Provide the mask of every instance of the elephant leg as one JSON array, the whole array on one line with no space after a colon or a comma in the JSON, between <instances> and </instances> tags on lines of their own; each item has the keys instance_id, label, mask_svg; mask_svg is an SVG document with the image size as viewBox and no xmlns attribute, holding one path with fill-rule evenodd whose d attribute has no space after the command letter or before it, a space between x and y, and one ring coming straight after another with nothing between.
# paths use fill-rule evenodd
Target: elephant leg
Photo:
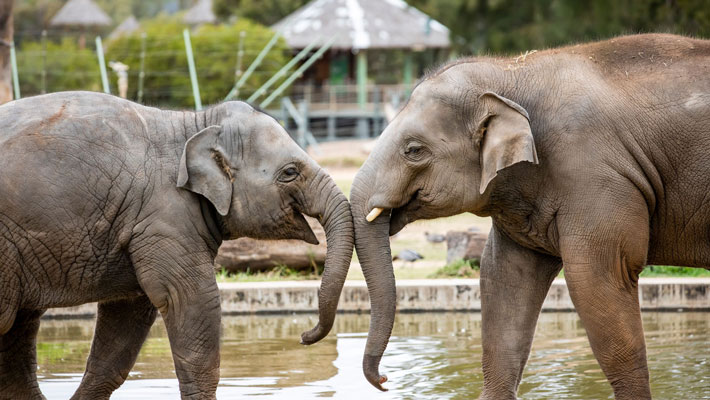
<instances>
[{"instance_id":1,"label":"elephant leg","mask_svg":"<svg viewBox=\"0 0 710 400\"><path fill-rule=\"evenodd\" d=\"M151 327L157 317L157 310L146 296L100 303L98 307L97 323L85 374L79 387L72 398L73 400L84 399L108 399L113 391L124 382L135 362L141 347L147 336Z\"/></svg>"},{"instance_id":2,"label":"elephant leg","mask_svg":"<svg viewBox=\"0 0 710 400\"><path fill-rule=\"evenodd\" d=\"M36 338L40 322L40 318L44 311L30 310L20 310L17 314L12 328L6 333L0 337L0 399L16 400L31 399L44 399L38 384L36 374L37 367L36 354Z\"/></svg>"},{"instance_id":3,"label":"elephant leg","mask_svg":"<svg viewBox=\"0 0 710 400\"><path fill-rule=\"evenodd\" d=\"M139 282L150 299L162 315L168 334L181 393L182 399L215 399L219 376L220 355L219 348L221 313L220 298L213 267L208 251L199 249L180 252L175 244L168 242L155 247L140 247L140 253L132 255ZM180 246L181 249L189 249L189 246Z\"/></svg>"},{"instance_id":4,"label":"elephant leg","mask_svg":"<svg viewBox=\"0 0 710 400\"><path fill-rule=\"evenodd\" d=\"M565 276L572 300L586 330L593 352L612 387L617 400L628 399L651 399L644 336L639 303L637 282L639 274L646 262L649 237L649 219L643 198L630 194L622 197L627 205L625 210L599 212L589 207L572 219L585 224L572 226L563 223L560 232L560 249L562 254ZM593 220L594 215L603 215L603 219Z\"/></svg>"},{"instance_id":5,"label":"elephant leg","mask_svg":"<svg viewBox=\"0 0 710 400\"><path fill-rule=\"evenodd\" d=\"M481 262L481 290L482 332L484 385L481 399L515 399L517 391L530 350L540 309L552 282L557 275L562 266L559 259L534 252L515 243L493 226Z\"/></svg>"}]
</instances>

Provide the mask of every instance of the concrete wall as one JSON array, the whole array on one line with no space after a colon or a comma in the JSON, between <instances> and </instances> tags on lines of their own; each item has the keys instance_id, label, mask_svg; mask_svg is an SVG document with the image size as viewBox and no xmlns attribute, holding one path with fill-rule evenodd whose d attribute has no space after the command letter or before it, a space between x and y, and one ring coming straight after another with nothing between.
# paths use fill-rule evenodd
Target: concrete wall
<instances>
[{"instance_id":1,"label":"concrete wall","mask_svg":"<svg viewBox=\"0 0 710 400\"><path fill-rule=\"evenodd\" d=\"M320 281L292 281L286 282L220 283L223 314L315 312L318 304L317 291ZM398 310L403 312L480 310L480 284L478 279L438 279L434 280L401 280L397 282ZM710 278L645 278L640 280L639 288L641 301L642 310L710 310ZM369 308L369 298L364 281L347 281L340 299L339 310L346 312L367 312ZM574 309L564 280L559 279L554 282L543 306L543 310L552 311L570 311ZM66 318L95 315L96 304L87 304L76 307L49 309L45 317Z\"/></svg>"}]
</instances>

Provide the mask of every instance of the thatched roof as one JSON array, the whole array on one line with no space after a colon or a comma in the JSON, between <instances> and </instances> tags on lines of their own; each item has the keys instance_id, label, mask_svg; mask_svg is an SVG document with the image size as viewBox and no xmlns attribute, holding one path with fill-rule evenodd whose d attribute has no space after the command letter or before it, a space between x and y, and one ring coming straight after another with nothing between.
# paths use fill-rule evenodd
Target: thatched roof
<instances>
[{"instance_id":1,"label":"thatched roof","mask_svg":"<svg viewBox=\"0 0 710 400\"><path fill-rule=\"evenodd\" d=\"M213 11L212 12L213 7L212 0L198 0L197 3L186 12L183 18L184 22L191 25L195 25L209 23L215 23L217 19Z\"/></svg>"},{"instance_id":2,"label":"thatched roof","mask_svg":"<svg viewBox=\"0 0 710 400\"><path fill-rule=\"evenodd\" d=\"M136 18L132 15L127 18L120 24L110 33L109 38L112 39L119 37L123 35L132 33L140 29L140 25Z\"/></svg>"},{"instance_id":3,"label":"thatched roof","mask_svg":"<svg viewBox=\"0 0 710 400\"><path fill-rule=\"evenodd\" d=\"M313 0L271 27L281 33L291 48L303 48L318 38L321 44L333 37L337 37L333 45L334 48L345 49L411 48L419 49L428 48L446 48L450 46L449 31L445 26L401 0Z\"/></svg>"},{"instance_id":4,"label":"thatched roof","mask_svg":"<svg viewBox=\"0 0 710 400\"><path fill-rule=\"evenodd\" d=\"M91 0L69 0L54 16L50 21L50 26L79 26L83 27L96 26L104 26L112 24L112 19Z\"/></svg>"}]
</instances>

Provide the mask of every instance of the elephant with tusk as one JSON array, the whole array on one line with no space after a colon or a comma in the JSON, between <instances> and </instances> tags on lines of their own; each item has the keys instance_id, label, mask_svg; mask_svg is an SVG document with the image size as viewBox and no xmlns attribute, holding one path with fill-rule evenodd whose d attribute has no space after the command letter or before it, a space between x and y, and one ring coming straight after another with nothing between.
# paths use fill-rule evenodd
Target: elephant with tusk
<instances>
[{"instance_id":1,"label":"elephant with tusk","mask_svg":"<svg viewBox=\"0 0 710 400\"><path fill-rule=\"evenodd\" d=\"M241 237L317 241L303 214L317 218L324 227L328 246L319 297L319 323L302 336L303 344L315 343L329 333L353 252L353 228L349 203L334 181L290 139L286 131L271 117L242 102L226 102L199 112L158 110L100 93L66 92L23 99L0 106L0 280L0 399L42 398L36 378L35 340L41 314L48 308L99 302L96 327L85 375L72 399L107 399L126 378L159 311L166 324L182 398L214 399L219 377L220 300L212 262L222 241Z\"/></svg>"},{"instance_id":2,"label":"elephant with tusk","mask_svg":"<svg viewBox=\"0 0 710 400\"><path fill-rule=\"evenodd\" d=\"M551 284L562 268L572 299L587 332L594 353L618 399L647 399L651 396L637 284L639 274L646 264L677 265L704 268L710 267L710 81L710 41L660 34L621 37L601 42L536 52L515 60L481 57L453 61L430 74L414 89L407 104L385 130L354 180L351 193L356 248L371 298L371 324L363 361L364 375L379 390L386 379L378 369L393 327L396 298L389 237L411 222L468 212L492 217L493 225L481 262L482 362L484 381L481 399L514 399L528 358L539 312Z\"/></svg>"}]
</instances>

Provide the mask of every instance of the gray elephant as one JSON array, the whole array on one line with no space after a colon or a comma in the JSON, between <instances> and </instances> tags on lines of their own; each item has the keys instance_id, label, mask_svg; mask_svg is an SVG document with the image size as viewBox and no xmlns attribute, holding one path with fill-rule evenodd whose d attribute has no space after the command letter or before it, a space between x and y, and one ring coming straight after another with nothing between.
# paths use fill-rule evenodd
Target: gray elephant
<instances>
[{"instance_id":1,"label":"gray elephant","mask_svg":"<svg viewBox=\"0 0 710 400\"><path fill-rule=\"evenodd\" d=\"M275 120L242 102L227 102L200 112L165 111L140 105L108 95L85 92L65 92L20 100L0 106L0 255L0 399L42 398L36 379L35 340L41 314L48 308L99 302L96 328L85 375L73 399L106 399L124 381L159 310L166 324L182 398L214 399L219 377L220 300L212 263L221 241L244 236L275 239L299 239L318 243L302 214L317 217L324 227L328 244L325 270L320 291L319 325L303 335L305 342L316 342L331 329L339 296L351 260L353 243L352 219L347 199L323 170L298 147Z\"/></svg>"},{"instance_id":2,"label":"gray elephant","mask_svg":"<svg viewBox=\"0 0 710 400\"><path fill-rule=\"evenodd\" d=\"M654 34L622 37L607 41L533 53L512 60L480 57L452 62L429 75L416 87L407 105L385 130L352 186L351 198L356 248L372 300L371 326L363 362L365 376L378 389L386 379L377 370L392 329L396 298L388 238L412 221L467 212L492 217L493 225L481 262L481 293L484 384L481 399L514 399L528 357L539 311L550 285L562 268L572 299L586 329L592 349L618 399L646 399L651 397L637 286L638 275L646 264L710 267L710 85L710 42L672 35Z\"/></svg>"}]
</instances>

